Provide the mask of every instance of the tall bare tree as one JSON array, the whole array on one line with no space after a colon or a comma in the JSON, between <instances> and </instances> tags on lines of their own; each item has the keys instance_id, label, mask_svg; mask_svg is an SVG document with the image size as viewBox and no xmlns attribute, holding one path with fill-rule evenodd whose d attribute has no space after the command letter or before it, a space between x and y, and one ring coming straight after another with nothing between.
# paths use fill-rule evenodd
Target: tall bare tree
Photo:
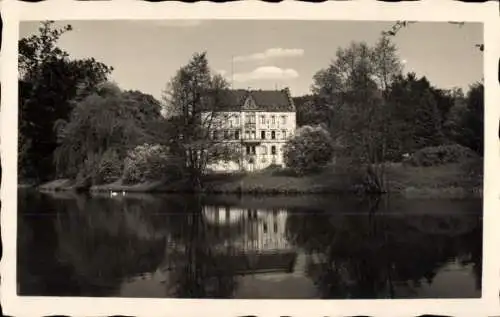
<instances>
[{"instance_id":1,"label":"tall bare tree","mask_svg":"<svg viewBox=\"0 0 500 317\"><path fill-rule=\"evenodd\" d=\"M172 153L178 156L185 164L181 167L184 171L189 182L193 189L202 189L202 177L205 173L209 164L217 161L233 159L237 149L234 142L229 142L213 136L224 124L224 111L226 107L224 101L228 86L227 82L219 75L213 75L209 67L206 52L194 54L188 64L179 69L177 73L168 84L163 97L165 104L165 112L168 138L165 140Z\"/></svg>"}]
</instances>

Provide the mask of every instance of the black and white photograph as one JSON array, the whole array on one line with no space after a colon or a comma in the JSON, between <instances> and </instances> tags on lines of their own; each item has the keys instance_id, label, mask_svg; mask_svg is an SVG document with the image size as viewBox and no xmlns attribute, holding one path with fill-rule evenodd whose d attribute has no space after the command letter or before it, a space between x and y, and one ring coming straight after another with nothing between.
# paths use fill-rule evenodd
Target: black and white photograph
<instances>
[{"instance_id":1,"label":"black and white photograph","mask_svg":"<svg viewBox=\"0 0 500 317\"><path fill-rule=\"evenodd\" d=\"M118 299L347 300L481 299L485 291L484 211L486 150L485 133L485 24L479 21L372 20L244 19L46 19L19 21L17 45L17 210L7 211L16 214L15 280L17 297Z\"/></svg>"}]
</instances>

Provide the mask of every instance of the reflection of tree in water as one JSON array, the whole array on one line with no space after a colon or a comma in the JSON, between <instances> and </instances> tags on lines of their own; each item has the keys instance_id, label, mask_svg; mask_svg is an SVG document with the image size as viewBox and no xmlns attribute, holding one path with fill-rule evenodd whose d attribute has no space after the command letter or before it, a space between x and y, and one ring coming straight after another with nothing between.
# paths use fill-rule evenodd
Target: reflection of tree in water
<instances>
[{"instance_id":1,"label":"reflection of tree in water","mask_svg":"<svg viewBox=\"0 0 500 317\"><path fill-rule=\"evenodd\" d=\"M75 273L73 269L70 265L64 265L59 262L56 254L58 239L54 224L54 215L56 208L48 197L35 192L20 192L18 199L18 224L17 271L18 293L21 295L47 295L51 296L72 295L80 295L83 288L94 291L98 294L98 290L92 290L91 286L74 284L68 285L67 281L73 279Z\"/></svg>"},{"instance_id":2,"label":"reflection of tree in water","mask_svg":"<svg viewBox=\"0 0 500 317\"><path fill-rule=\"evenodd\" d=\"M311 254L308 269L308 273L316 282L324 297L331 298L358 298L393 297L397 296L396 291L403 289L411 293L416 291L423 279L431 283L438 269L451 260L456 259L463 262L468 259L474 263L481 263L481 248L470 243L481 243L481 227L477 215L416 215L378 214L389 210L387 202L375 199L361 202L356 208L367 211L363 214L348 214L324 213L311 216L304 213L290 215L288 223L288 234L290 239ZM476 265L479 281L481 268ZM455 232L461 232L456 237ZM425 227L418 226L425 223Z\"/></svg>"},{"instance_id":3,"label":"reflection of tree in water","mask_svg":"<svg viewBox=\"0 0 500 317\"><path fill-rule=\"evenodd\" d=\"M71 265L75 272L75 277L79 284L89 284L108 291L108 296L119 286L123 279L154 270L162 260L165 247L165 233L161 229L161 224L165 221L156 213L161 207L161 201L147 201L143 199L114 199L92 198L79 203L80 208L67 208L66 213L58 215L55 225L59 242L59 261Z\"/></svg>"}]
</instances>

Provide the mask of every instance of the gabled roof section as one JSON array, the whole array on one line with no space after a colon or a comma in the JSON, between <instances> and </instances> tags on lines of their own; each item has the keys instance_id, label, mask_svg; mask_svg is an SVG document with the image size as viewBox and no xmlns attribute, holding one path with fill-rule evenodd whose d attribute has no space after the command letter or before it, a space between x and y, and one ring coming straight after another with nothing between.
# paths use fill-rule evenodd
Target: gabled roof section
<instances>
[{"instance_id":1,"label":"gabled roof section","mask_svg":"<svg viewBox=\"0 0 500 317\"><path fill-rule=\"evenodd\" d=\"M257 104L256 103L251 93L248 93L248 94L242 107L243 112L244 111L247 110L249 111L254 110L258 110Z\"/></svg>"},{"instance_id":2,"label":"gabled roof section","mask_svg":"<svg viewBox=\"0 0 500 317\"><path fill-rule=\"evenodd\" d=\"M220 106L216 107L222 111L254 111L277 112L295 112L295 107L288 88L281 90L244 90L240 89L236 90L227 90L219 93L219 99Z\"/></svg>"}]
</instances>

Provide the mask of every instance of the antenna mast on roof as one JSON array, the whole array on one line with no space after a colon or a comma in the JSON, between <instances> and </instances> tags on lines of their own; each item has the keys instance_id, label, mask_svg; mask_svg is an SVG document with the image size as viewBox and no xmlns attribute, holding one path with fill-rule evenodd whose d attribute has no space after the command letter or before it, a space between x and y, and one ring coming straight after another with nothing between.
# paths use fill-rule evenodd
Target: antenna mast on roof
<instances>
[{"instance_id":1,"label":"antenna mast on roof","mask_svg":"<svg viewBox=\"0 0 500 317\"><path fill-rule=\"evenodd\" d=\"M231 89L234 89L234 56L231 56Z\"/></svg>"}]
</instances>

